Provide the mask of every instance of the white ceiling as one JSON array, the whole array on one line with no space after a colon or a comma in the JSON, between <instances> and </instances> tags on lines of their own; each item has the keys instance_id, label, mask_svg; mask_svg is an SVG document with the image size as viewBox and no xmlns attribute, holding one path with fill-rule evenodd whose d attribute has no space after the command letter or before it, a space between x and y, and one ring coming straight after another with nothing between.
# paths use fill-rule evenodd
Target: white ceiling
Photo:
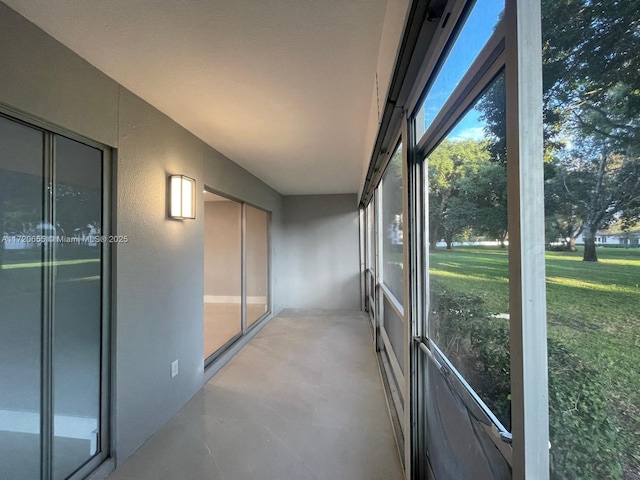
<instances>
[{"instance_id":1,"label":"white ceiling","mask_svg":"<svg viewBox=\"0 0 640 480\"><path fill-rule=\"evenodd\" d=\"M2 0L104 72L283 194L349 193L358 191L362 162L365 156L365 140L386 0Z\"/></svg>"}]
</instances>

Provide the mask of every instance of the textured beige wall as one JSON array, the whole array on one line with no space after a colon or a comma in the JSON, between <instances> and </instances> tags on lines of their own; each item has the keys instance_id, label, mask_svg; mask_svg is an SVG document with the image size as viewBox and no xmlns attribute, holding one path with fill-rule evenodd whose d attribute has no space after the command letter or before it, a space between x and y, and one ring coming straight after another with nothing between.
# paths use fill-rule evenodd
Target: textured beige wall
<instances>
[{"instance_id":1,"label":"textured beige wall","mask_svg":"<svg viewBox=\"0 0 640 480\"><path fill-rule=\"evenodd\" d=\"M359 220L355 194L330 195L285 196L283 204L283 230L287 255L286 272L282 279L286 286L284 300L285 307L326 309L333 310L360 310L359 240Z\"/></svg>"}]
</instances>

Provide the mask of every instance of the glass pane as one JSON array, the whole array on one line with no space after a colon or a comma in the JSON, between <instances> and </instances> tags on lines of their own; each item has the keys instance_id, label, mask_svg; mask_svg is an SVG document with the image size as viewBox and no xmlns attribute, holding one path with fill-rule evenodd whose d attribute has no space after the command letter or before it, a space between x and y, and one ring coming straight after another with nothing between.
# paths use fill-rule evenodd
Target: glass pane
<instances>
[{"instance_id":1,"label":"glass pane","mask_svg":"<svg viewBox=\"0 0 640 480\"><path fill-rule=\"evenodd\" d=\"M366 248L366 255L365 259L366 263L365 286L366 291L365 302L366 308L372 318L374 306L373 300L375 287L375 263L375 234L374 203L372 199L366 209L366 234L365 238Z\"/></svg>"},{"instance_id":2,"label":"glass pane","mask_svg":"<svg viewBox=\"0 0 640 480\"><path fill-rule=\"evenodd\" d=\"M400 304L402 304L404 288L403 277L403 225L402 194L402 145L399 145L387 167L381 181L381 205L382 213L381 217L382 227L382 256L383 282L393 294Z\"/></svg>"},{"instance_id":3,"label":"glass pane","mask_svg":"<svg viewBox=\"0 0 640 480\"><path fill-rule=\"evenodd\" d=\"M455 128L427 158L427 182L429 223L430 300L429 335L480 397L506 427L510 429L509 319L508 244L506 183L505 109L504 77L502 73Z\"/></svg>"},{"instance_id":4,"label":"glass pane","mask_svg":"<svg viewBox=\"0 0 640 480\"><path fill-rule=\"evenodd\" d=\"M640 255L640 91L638 80L640 65L640 13L637 2L592 1L556 2L542 1L544 90L546 256L551 479L640 479Z\"/></svg>"},{"instance_id":5,"label":"glass pane","mask_svg":"<svg viewBox=\"0 0 640 480\"><path fill-rule=\"evenodd\" d=\"M55 178L55 212L53 224L44 226L41 233L55 235L53 260L54 272L53 362L54 429L53 450L53 479L60 480L66 478L100 450L101 336L102 324L101 263L103 243L99 240L102 233L102 151L63 137L56 137Z\"/></svg>"},{"instance_id":6,"label":"glass pane","mask_svg":"<svg viewBox=\"0 0 640 480\"><path fill-rule=\"evenodd\" d=\"M269 263L268 252L268 212L246 205L246 279L247 299L246 312L247 326L251 325L268 312L268 290L269 274L268 267Z\"/></svg>"},{"instance_id":7,"label":"glass pane","mask_svg":"<svg viewBox=\"0 0 640 480\"><path fill-rule=\"evenodd\" d=\"M235 336L241 333L241 275L242 271L241 256L241 204L207 192L203 195L205 199L205 214L204 271L205 275L204 296L204 354L205 360Z\"/></svg>"},{"instance_id":8,"label":"glass pane","mask_svg":"<svg viewBox=\"0 0 640 480\"><path fill-rule=\"evenodd\" d=\"M27 480L40 478L40 412L42 292L42 266L43 244L37 237L38 231L43 224L43 133L0 117L0 234L2 238L0 246L0 476L5 480Z\"/></svg>"},{"instance_id":9,"label":"glass pane","mask_svg":"<svg viewBox=\"0 0 640 480\"><path fill-rule=\"evenodd\" d=\"M489 425L491 421L482 410L474 407L473 401L461 401L461 385L457 383L456 379L446 375L430 357L424 356L422 361L427 380L424 385L424 398L428 399L425 404L427 418L426 427L427 438L436 440L427 442L428 448L427 454L436 479L508 480L512 478L510 466L497 448L482 425Z\"/></svg>"},{"instance_id":10,"label":"glass pane","mask_svg":"<svg viewBox=\"0 0 640 480\"><path fill-rule=\"evenodd\" d=\"M490 38L503 14L504 8L504 0L478 0L469 14L443 64L428 92L425 100L416 118L416 133L418 139L425 133L482 49Z\"/></svg>"},{"instance_id":11,"label":"glass pane","mask_svg":"<svg viewBox=\"0 0 640 480\"><path fill-rule=\"evenodd\" d=\"M404 323L402 318L398 315L385 296L384 301L383 314L384 318L383 327L388 336L394 353L402 371L404 374L405 343L407 343L404 339Z\"/></svg>"},{"instance_id":12,"label":"glass pane","mask_svg":"<svg viewBox=\"0 0 640 480\"><path fill-rule=\"evenodd\" d=\"M374 263L375 259L375 241L374 237L375 233L374 227L375 223L374 216L374 204L373 199L367 207L367 235L366 240L367 244L366 253L366 268L370 270L375 271L375 267Z\"/></svg>"}]
</instances>

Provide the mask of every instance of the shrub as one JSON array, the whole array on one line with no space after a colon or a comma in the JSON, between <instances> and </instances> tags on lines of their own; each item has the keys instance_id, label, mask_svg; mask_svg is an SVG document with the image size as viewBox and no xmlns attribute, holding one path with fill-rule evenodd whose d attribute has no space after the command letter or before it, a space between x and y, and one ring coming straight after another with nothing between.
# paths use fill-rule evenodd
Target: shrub
<instances>
[{"instance_id":1,"label":"shrub","mask_svg":"<svg viewBox=\"0 0 640 480\"><path fill-rule=\"evenodd\" d=\"M510 367L508 327L508 321L495 317L488 312L481 297L477 295L455 291L432 279L431 286L431 305L430 322L434 341L453 363L467 381L507 428L510 428Z\"/></svg>"},{"instance_id":2,"label":"shrub","mask_svg":"<svg viewBox=\"0 0 640 480\"><path fill-rule=\"evenodd\" d=\"M585 480L622 479L622 462L614 412L609 409L608 394L611 390L611 384L605 377L589 367L580 359L557 341L548 339L550 437L552 445L551 452L551 479Z\"/></svg>"},{"instance_id":3,"label":"shrub","mask_svg":"<svg viewBox=\"0 0 640 480\"><path fill-rule=\"evenodd\" d=\"M597 480L622 478L620 449L614 412L609 409L608 394L612 388L607 378L590 367L558 341L549 338L548 345L549 392L551 455L551 478L555 480ZM508 321L492 316L485 307L481 296L453 290L432 279L430 320L434 341L453 362L468 382L501 420L510 429L510 366Z\"/></svg>"}]
</instances>

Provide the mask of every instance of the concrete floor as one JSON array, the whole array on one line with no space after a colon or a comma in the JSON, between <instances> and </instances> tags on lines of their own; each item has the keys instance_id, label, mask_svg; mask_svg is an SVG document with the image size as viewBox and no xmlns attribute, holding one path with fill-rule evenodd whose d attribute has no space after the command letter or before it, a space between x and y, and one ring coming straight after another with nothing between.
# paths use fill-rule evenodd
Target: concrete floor
<instances>
[{"instance_id":1,"label":"concrete floor","mask_svg":"<svg viewBox=\"0 0 640 480\"><path fill-rule=\"evenodd\" d=\"M366 318L359 312L331 312L286 310L272 321L219 372L158 432L110 476L108 480L218 480L401 480L403 475L391 427Z\"/></svg>"}]
</instances>

